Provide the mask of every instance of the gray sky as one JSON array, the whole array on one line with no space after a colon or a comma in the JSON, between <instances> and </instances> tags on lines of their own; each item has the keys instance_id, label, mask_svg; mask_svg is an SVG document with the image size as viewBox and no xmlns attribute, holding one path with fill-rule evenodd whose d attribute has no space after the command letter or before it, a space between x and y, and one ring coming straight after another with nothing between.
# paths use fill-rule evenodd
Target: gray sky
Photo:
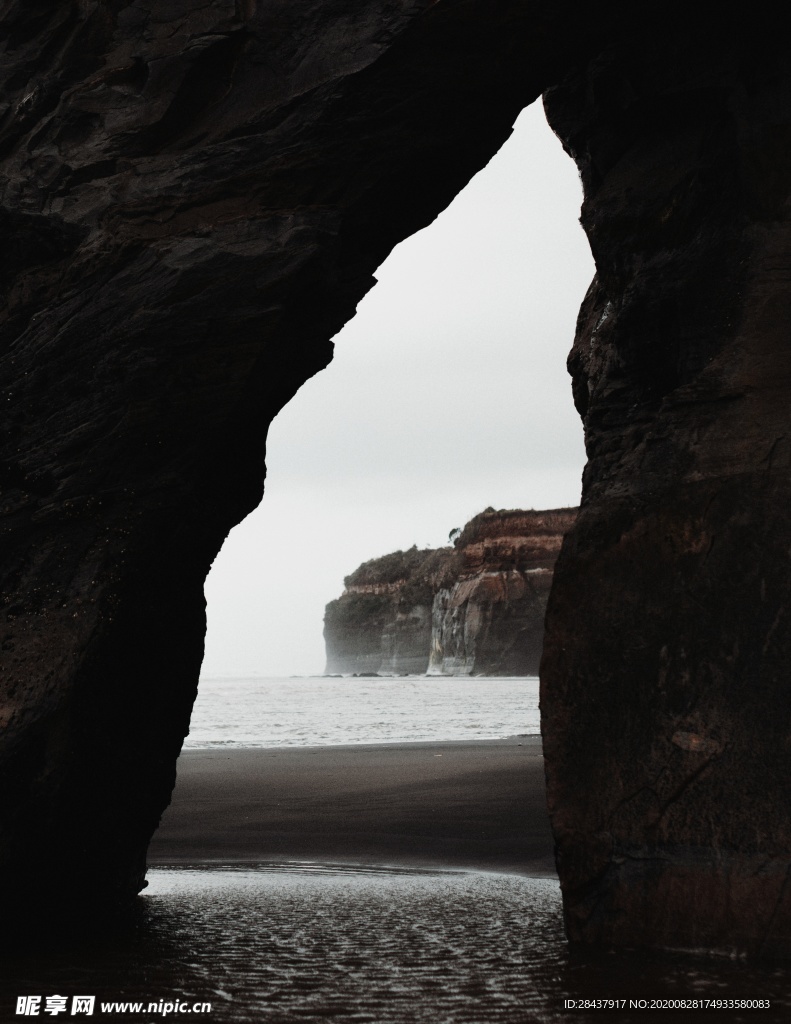
<instances>
[{"instance_id":1,"label":"gray sky","mask_svg":"<svg viewBox=\"0 0 791 1024\"><path fill-rule=\"evenodd\" d=\"M572 342L578 308L594 272L590 251L578 221L581 191L576 169L548 127L539 102L522 113L508 142L434 223L398 246L377 272L378 283L336 339L335 358L328 368L306 383L271 425L267 441L267 478L265 500L229 537L207 580L208 630L203 676L318 674L324 669L323 606L343 590L343 578L361 562L399 548L445 545L449 532L486 507L550 508L578 503L584 455L581 424L573 406L565 361Z\"/></svg>"}]
</instances>

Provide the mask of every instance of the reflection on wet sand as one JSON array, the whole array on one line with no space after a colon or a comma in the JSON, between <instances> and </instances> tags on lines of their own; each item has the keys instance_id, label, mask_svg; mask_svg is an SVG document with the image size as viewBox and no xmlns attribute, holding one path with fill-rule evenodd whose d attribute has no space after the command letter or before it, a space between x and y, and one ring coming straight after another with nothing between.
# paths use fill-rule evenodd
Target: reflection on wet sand
<instances>
[{"instance_id":1,"label":"reflection on wet sand","mask_svg":"<svg viewBox=\"0 0 791 1024\"><path fill-rule=\"evenodd\" d=\"M579 1012L565 1009L567 998L635 998L665 996L677 998L770 998L771 1011L727 1011L706 1019L779 1021L787 1018L791 1005L783 970L731 961L719 962L685 957L614 954L593 957L570 954L562 936L559 889L554 879L490 873L289 862L239 867L156 869L131 921L113 936L97 936L7 958L0 1002L10 1020L18 994L96 995L95 1019L117 1019L101 1010L104 1001L211 1003L211 1022L364 1022L368 1024L518 1024L579 1019ZM645 1019L626 1010L597 1012L596 1020ZM159 1014L125 1012L119 1019L141 1022L162 1019ZM667 1019L683 1022L685 1015L669 1010Z\"/></svg>"}]
</instances>

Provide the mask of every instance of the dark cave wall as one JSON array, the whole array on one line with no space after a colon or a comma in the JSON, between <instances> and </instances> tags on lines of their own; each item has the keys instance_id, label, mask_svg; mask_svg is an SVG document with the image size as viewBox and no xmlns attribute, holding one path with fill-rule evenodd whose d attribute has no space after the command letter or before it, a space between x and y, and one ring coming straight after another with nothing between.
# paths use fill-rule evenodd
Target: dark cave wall
<instances>
[{"instance_id":1,"label":"dark cave wall","mask_svg":"<svg viewBox=\"0 0 791 1024\"><path fill-rule=\"evenodd\" d=\"M255 506L263 493L265 427L298 387L332 358L331 339L373 283L372 273L397 241L429 222L506 139L516 115L583 43L559 31L576 4L372 2L257 2L10 0L1 3L0 220L6 236L0 266L0 376L3 417L0 438L2 630L0 868L15 881L8 905L78 897L99 904L135 893L142 883L146 844L167 802L196 684L204 634L203 578L229 529Z\"/></svg>"},{"instance_id":2,"label":"dark cave wall","mask_svg":"<svg viewBox=\"0 0 791 1024\"><path fill-rule=\"evenodd\" d=\"M771 18L740 8L698 25L654 26L649 47L612 45L546 94L549 120L579 164L586 190L582 216L598 270L581 312L569 366L585 428L588 457L580 519L561 552L549 606L542 676L542 710L550 805L570 936L573 940L753 952L786 957L791 951L791 892L786 885L791 858L791 703L789 691L789 386L791 380L788 199L791 167L791 86L786 49Z\"/></svg>"}]
</instances>

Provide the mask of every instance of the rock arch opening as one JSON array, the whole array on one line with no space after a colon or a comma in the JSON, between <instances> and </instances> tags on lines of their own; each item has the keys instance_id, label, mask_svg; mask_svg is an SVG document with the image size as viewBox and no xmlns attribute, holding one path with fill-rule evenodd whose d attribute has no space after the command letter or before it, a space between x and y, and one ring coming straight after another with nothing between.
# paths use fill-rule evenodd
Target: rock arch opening
<instances>
[{"instance_id":1,"label":"rock arch opening","mask_svg":"<svg viewBox=\"0 0 791 1024\"><path fill-rule=\"evenodd\" d=\"M226 534L261 498L265 424L330 357L330 341L370 287L373 271L397 242L429 222L501 145L519 111L545 91L552 123L581 167L586 193L582 216L598 269L579 321L572 366L588 444L582 514L560 557L549 609L543 677L549 793L570 936L579 941L744 950L787 957L791 949L789 645L788 303L789 71L773 12L731 4L714 18L680 4L464 3L270 5L171 5L158 16L139 5L8 3L4 18L3 224L8 242L3 262L3 599L2 870L17 883L11 901L64 900L78 888L97 904L128 897L141 887L147 843L167 800L198 674L204 635L202 581Z\"/></svg>"},{"instance_id":2,"label":"rock arch opening","mask_svg":"<svg viewBox=\"0 0 791 1024\"><path fill-rule=\"evenodd\" d=\"M585 450L563 353L573 335L578 307L594 271L587 242L578 224L581 195L577 171L547 125L539 100L516 121L514 134L435 222L397 247L376 274L378 282L335 341L334 361L302 388L268 428L266 496L257 511L231 533L206 582L208 625L204 676L317 674L325 668L322 627L325 605L342 591L344 577L362 562L392 550L443 546L450 530L486 507L543 509L577 505Z\"/></svg>"}]
</instances>

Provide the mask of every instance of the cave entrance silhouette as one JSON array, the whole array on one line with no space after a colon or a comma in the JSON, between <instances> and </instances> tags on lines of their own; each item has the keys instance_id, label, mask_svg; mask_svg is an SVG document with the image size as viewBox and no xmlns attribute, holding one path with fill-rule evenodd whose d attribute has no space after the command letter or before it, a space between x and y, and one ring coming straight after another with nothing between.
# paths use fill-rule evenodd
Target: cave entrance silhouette
<instances>
[{"instance_id":1,"label":"cave entrance silhouette","mask_svg":"<svg viewBox=\"0 0 791 1024\"><path fill-rule=\"evenodd\" d=\"M377 274L379 282L337 339L334 363L304 385L273 423L268 436L266 493L260 507L230 534L207 582L208 633L203 675L182 760L189 768L203 742L280 743L290 734L283 726L284 702L270 722L271 686L251 707L252 697L234 698L222 677L317 675L325 655L305 638L311 630L319 642L324 605L337 595L341 581L358 563L399 545L442 543L452 527L487 506L549 508L577 504L584 456L581 427L561 354L571 346L578 307L594 273L588 245L578 223L581 195L576 168L550 131L539 100L521 114L512 137L433 225L398 246ZM292 691L301 744L325 743L331 730L320 708L304 708L305 681L283 679ZM186 775L175 791L174 804L152 846L154 861L176 855L171 833L195 782ZM296 807L304 768L293 749L279 752L277 780ZM539 822L547 820L540 771L526 798ZM338 728L336 742L376 742L380 735ZM538 767L533 738L519 741L533 775ZM511 379L526 382L503 400L503 367ZM514 718L509 731L523 733L529 725ZM445 691L444 700L457 702L460 688ZM484 806L495 794L476 793ZM236 808L244 818L250 809L243 801ZM476 409L474 420L455 410ZM339 856L330 842L324 856ZM322 700L313 686L310 700Z\"/></svg>"},{"instance_id":2,"label":"cave entrance silhouette","mask_svg":"<svg viewBox=\"0 0 791 1024\"><path fill-rule=\"evenodd\" d=\"M325 604L340 594L344 577L362 562L394 550L447 544L448 532L485 508L554 508L578 504L584 453L581 425L564 362L573 340L577 312L595 270L587 241L578 223L581 194L577 169L547 125L539 99L520 115L511 139L429 227L400 243L377 272L378 282L337 337L333 363L306 383L274 420L267 436L267 489L260 507L231 533L207 580L208 630L202 676L316 674L324 670L322 624Z\"/></svg>"}]
</instances>

